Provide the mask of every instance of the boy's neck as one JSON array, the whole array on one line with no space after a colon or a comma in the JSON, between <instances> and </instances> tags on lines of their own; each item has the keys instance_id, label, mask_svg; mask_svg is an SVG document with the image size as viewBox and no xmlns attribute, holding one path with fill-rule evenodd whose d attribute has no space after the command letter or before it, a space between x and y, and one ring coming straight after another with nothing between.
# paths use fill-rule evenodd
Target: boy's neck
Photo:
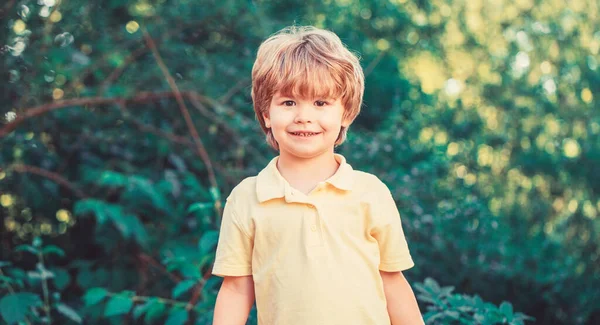
<instances>
[{"instance_id":1,"label":"boy's neck","mask_svg":"<svg viewBox=\"0 0 600 325\"><path fill-rule=\"evenodd\" d=\"M334 156L334 152L332 151L310 158L299 158L282 152L279 157L277 163L277 168L284 179L294 188L301 191L306 194L310 192L317 184L333 176L338 169L339 165Z\"/></svg>"}]
</instances>

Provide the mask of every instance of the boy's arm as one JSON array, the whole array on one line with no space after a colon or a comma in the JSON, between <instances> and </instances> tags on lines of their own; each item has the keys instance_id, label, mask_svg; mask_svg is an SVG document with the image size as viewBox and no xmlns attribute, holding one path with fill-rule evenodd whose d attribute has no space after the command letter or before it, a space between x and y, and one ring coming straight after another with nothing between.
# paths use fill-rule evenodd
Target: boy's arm
<instances>
[{"instance_id":1,"label":"boy's arm","mask_svg":"<svg viewBox=\"0 0 600 325\"><path fill-rule=\"evenodd\" d=\"M213 325L245 325L250 311L255 299L253 276L249 276L225 276L221 287L218 294L214 311Z\"/></svg>"},{"instance_id":2,"label":"boy's arm","mask_svg":"<svg viewBox=\"0 0 600 325\"><path fill-rule=\"evenodd\" d=\"M401 271L395 272L390 272L380 271L383 282L384 290L387 302L387 309L392 325L419 325L424 324L415 296L409 284L403 275Z\"/></svg>"}]
</instances>

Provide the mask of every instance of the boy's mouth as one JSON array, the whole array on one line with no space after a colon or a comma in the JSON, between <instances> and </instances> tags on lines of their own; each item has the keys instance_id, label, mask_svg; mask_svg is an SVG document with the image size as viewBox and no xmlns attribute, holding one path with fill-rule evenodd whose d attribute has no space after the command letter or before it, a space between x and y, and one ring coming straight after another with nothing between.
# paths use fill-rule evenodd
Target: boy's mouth
<instances>
[{"instance_id":1,"label":"boy's mouth","mask_svg":"<svg viewBox=\"0 0 600 325\"><path fill-rule=\"evenodd\" d=\"M308 137L309 137L320 134L320 132L306 132L302 131L300 132L288 132L291 134L295 136Z\"/></svg>"}]
</instances>

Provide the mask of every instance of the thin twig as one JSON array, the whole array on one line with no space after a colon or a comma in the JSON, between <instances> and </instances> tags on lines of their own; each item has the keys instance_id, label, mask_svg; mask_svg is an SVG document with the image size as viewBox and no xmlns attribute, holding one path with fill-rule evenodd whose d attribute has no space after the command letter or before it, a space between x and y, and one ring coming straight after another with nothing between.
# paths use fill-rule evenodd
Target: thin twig
<instances>
[{"instance_id":1,"label":"thin twig","mask_svg":"<svg viewBox=\"0 0 600 325\"><path fill-rule=\"evenodd\" d=\"M159 270L176 283L183 281L181 280L183 279L176 275L171 273L161 264L157 261L156 262L155 258L149 255L142 253L138 254L138 259L143 262L144 262L153 266Z\"/></svg>"},{"instance_id":2,"label":"thin twig","mask_svg":"<svg viewBox=\"0 0 600 325\"><path fill-rule=\"evenodd\" d=\"M213 266L212 263L204 274L202 279L200 279L200 282L195 286L193 291L192 296L189 302L189 305L194 306L201 297L201 293L206 282L212 275L212 270Z\"/></svg>"},{"instance_id":3,"label":"thin twig","mask_svg":"<svg viewBox=\"0 0 600 325\"><path fill-rule=\"evenodd\" d=\"M241 79L243 80L240 80L222 96L218 99L219 103L223 104L227 102L239 91L244 88L248 86L249 82L249 80L245 79Z\"/></svg>"},{"instance_id":4,"label":"thin twig","mask_svg":"<svg viewBox=\"0 0 600 325\"><path fill-rule=\"evenodd\" d=\"M375 59L369 63L369 65L365 68L364 73L365 78L369 75L378 64L385 55L386 53L387 55L387 51L380 51Z\"/></svg>"},{"instance_id":5,"label":"thin twig","mask_svg":"<svg viewBox=\"0 0 600 325\"><path fill-rule=\"evenodd\" d=\"M156 61L160 68L170 87L173 91L181 112L185 120L187 126L197 147L197 152L204 163L207 169L209 181L212 187L217 190L219 189L212 162L198 133L193 123L187 107L186 106L180 91L175 81L170 73L158 51L152 38L144 27L142 27L142 31L147 44L150 48ZM214 205L219 217L221 214L221 202L217 201Z\"/></svg>"},{"instance_id":6,"label":"thin twig","mask_svg":"<svg viewBox=\"0 0 600 325\"><path fill-rule=\"evenodd\" d=\"M41 278L42 286L44 301L44 308L43 308L46 313L46 315L49 324L52 324L51 309L49 296L48 283L47 278L44 274ZM45 269L43 253L39 250L37 251L38 258L43 268Z\"/></svg>"},{"instance_id":7,"label":"thin twig","mask_svg":"<svg viewBox=\"0 0 600 325\"><path fill-rule=\"evenodd\" d=\"M135 62L136 59L147 51L147 47L140 47L134 51L125 59L123 63L114 70L111 73L102 83L99 88L98 94L102 96L110 85L113 82L118 79L123 72L131 63Z\"/></svg>"},{"instance_id":8,"label":"thin twig","mask_svg":"<svg viewBox=\"0 0 600 325\"><path fill-rule=\"evenodd\" d=\"M17 172L35 174L49 179L63 186L73 192L77 197L82 198L88 197L87 195L79 189L78 189L76 185L70 182L59 174L33 166L29 165L21 164L13 164L8 167L7 170L13 170Z\"/></svg>"},{"instance_id":9,"label":"thin twig","mask_svg":"<svg viewBox=\"0 0 600 325\"><path fill-rule=\"evenodd\" d=\"M175 92L167 91L169 92L141 92L137 95L129 98L119 97L97 97L60 100L21 110L22 112L17 113L17 117L0 129L0 138L4 137L13 131L27 119L48 113L55 110L75 106L114 104L139 103L152 102L162 98L175 97ZM179 93L185 97L197 100L207 103L214 104L214 101L193 91L184 91ZM222 125L227 123L223 121L215 121Z\"/></svg>"}]
</instances>

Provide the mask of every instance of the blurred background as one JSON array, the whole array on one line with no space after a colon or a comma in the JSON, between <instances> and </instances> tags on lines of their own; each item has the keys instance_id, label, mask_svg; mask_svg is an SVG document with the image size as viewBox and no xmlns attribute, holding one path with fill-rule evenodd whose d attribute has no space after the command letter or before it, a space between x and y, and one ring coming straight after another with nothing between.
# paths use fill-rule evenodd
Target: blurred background
<instances>
[{"instance_id":1,"label":"blurred background","mask_svg":"<svg viewBox=\"0 0 600 325\"><path fill-rule=\"evenodd\" d=\"M416 266L404 273L414 287L427 324L600 324L600 110L600 3L596 0L395 0L249 1L217 0L2 0L0 12L0 324L210 324L220 279L210 275L224 198L241 179L257 174L275 154L266 144L254 116L250 95L250 74L257 47L269 35L290 24L313 25L335 31L349 48L360 54L367 81L363 111L351 128L348 141L338 148L354 168L377 174L394 193ZM254 309L247 324L257 324Z\"/></svg>"}]
</instances>

